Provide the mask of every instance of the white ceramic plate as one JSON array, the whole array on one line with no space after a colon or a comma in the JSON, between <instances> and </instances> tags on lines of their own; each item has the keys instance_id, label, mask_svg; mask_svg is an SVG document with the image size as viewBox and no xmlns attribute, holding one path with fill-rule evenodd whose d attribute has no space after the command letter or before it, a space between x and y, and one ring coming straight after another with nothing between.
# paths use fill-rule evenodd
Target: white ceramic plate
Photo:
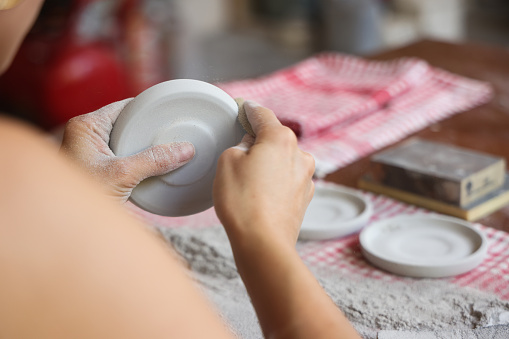
<instances>
[{"instance_id":1,"label":"white ceramic plate","mask_svg":"<svg viewBox=\"0 0 509 339\"><path fill-rule=\"evenodd\" d=\"M345 236L353 233L359 230L367 224L373 212L371 203L361 195L349 189L337 186L317 186L315 190L314 196L306 212L300 232L299 238L307 240L323 240Z\"/></svg>"},{"instance_id":2,"label":"white ceramic plate","mask_svg":"<svg viewBox=\"0 0 509 339\"><path fill-rule=\"evenodd\" d=\"M412 216L401 216L376 222L364 229L360 235L360 243L364 257L374 265L393 273L404 276L417 277L438 278L458 275L467 272L480 264L487 253L487 241L484 235L465 221L451 217L441 216L414 215Z\"/></svg>"},{"instance_id":3,"label":"white ceramic plate","mask_svg":"<svg viewBox=\"0 0 509 339\"><path fill-rule=\"evenodd\" d=\"M189 141L195 146L195 156L189 163L178 169L165 175L146 179L134 189L130 199L138 206L152 213L167 216L180 216L194 214L212 207L212 186L218 158L224 150L239 143L245 133L237 120L238 105L227 93L215 86L202 81L182 79L164 82L147 89L126 106L115 123L110 137L110 147L117 156L128 156L139 152L153 145L182 141Z\"/></svg>"}]
</instances>

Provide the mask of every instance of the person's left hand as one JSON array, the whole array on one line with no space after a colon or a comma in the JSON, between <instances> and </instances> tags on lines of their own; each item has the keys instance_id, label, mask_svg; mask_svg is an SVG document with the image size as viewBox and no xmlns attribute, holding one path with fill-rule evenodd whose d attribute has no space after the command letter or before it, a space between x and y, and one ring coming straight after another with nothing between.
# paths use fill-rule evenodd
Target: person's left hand
<instances>
[{"instance_id":1,"label":"person's left hand","mask_svg":"<svg viewBox=\"0 0 509 339\"><path fill-rule=\"evenodd\" d=\"M94 112L75 117L67 123L61 147L61 153L73 160L95 178L107 186L112 196L124 202L128 199L134 187L146 178L165 174L180 167L190 161L193 157L195 152L194 147L191 143L184 142L156 145L136 154L126 157L116 157L109 147L110 133L114 123L122 110L132 99L127 99L106 106Z\"/></svg>"}]
</instances>

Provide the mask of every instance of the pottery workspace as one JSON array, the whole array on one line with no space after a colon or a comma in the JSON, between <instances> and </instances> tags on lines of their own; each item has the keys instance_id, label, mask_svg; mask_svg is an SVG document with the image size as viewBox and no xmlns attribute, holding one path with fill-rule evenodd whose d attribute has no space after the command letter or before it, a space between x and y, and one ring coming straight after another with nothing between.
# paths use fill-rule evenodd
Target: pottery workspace
<instances>
[{"instance_id":1,"label":"pottery workspace","mask_svg":"<svg viewBox=\"0 0 509 339\"><path fill-rule=\"evenodd\" d=\"M47 232L32 228L23 237L37 240L21 255L2 250L25 249L24 242L0 245L0 267L28 268L8 260L30 258L31 249L47 248L47 258L72 260L63 272L39 269L43 278L60 277L60 281L32 286L40 275L9 286L19 276L6 272L6 284L13 296L33 296L14 301L0 292L0 301L13 311L35 299L40 286L57 289L42 309L26 306L34 315L19 318L36 334L58 338L51 330L73 328L87 337L157 337L156 332L177 337L211 337L262 338L337 337L373 339L424 339L509 338L509 63L508 1L320 0L8 0L0 2L0 48L16 24L33 12L35 24L12 57L0 59L10 65L0 77L0 111L37 128L60 147L59 154L80 166L113 195L120 209L98 195L84 200L82 209L67 188L78 187L84 198L95 185L49 181L31 185L39 203L29 207L41 222L51 215L67 220L58 234L59 219L52 220ZM30 177L4 178L2 185L13 199L3 203L0 239L16 234L6 226L22 224L26 214L13 207ZM31 151L42 174L52 163L40 139L9 160L11 142L0 143L6 174L23 176L15 161ZM253 155L257 142L267 147L264 154L277 181L263 187L263 172L246 178L242 161ZM129 300L134 303L109 312L112 321L103 323L74 299L75 294L91 304L100 296L95 316ZM132 179L129 171L151 165L162 155L170 164ZM298 220L290 251L278 237L290 228L279 220ZM208 306L201 309L183 284L175 288L181 272ZM254 133L270 125L259 119L276 119L280 135ZM8 337L21 337L14 322L0 311L0 321L14 326L5 328ZM228 176L218 160L232 148L238 153L222 162L233 161ZM307 173L307 187L296 179L313 158L314 171ZM61 299L68 313L62 318L49 316ZM301 216L301 187L313 188ZM239 187L252 194L234 196L225 207L223 198ZM16 140L8 124L0 120L0 134ZM78 319L97 325L99 332L85 332ZM62 208L37 213L49 201L58 202ZM295 193L288 199L275 200L289 185ZM131 222L144 225L142 233L123 234L132 230ZM86 219L93 234L74 227ZM269 159L279 141L287 150ZM98 282L90 291L80 285L92 280ZM71 256L84 247L84 255L77 261ZM272 200L267 198L251 185L256 182ZM282 167L286 158L294 159L293 167ZM251 228L234 228L239 219ZM46 184L53 184L54 190L37 191ZM130 181L126 187L118 183L127 177ZM117 300L129 286L137 286ZM114 213L122 214L117 225ZM57 253L63 243L70 246ZM86 148L97 144L99 151Z\"/></svg>"}]
</instances>

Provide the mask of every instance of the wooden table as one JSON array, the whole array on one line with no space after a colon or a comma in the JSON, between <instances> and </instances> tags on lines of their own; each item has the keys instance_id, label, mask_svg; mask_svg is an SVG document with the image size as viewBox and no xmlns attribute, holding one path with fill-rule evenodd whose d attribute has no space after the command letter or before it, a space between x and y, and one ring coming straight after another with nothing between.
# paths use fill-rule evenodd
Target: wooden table
<instances>
[{"instance_id":1,"label":"wooden table","mask_svg":"<svg viewBox=\"0 0 509 339\"><path fill-rule=\"evenodd\" d=\"M425 40L402 48L385 52L372 56L371 59L385 60L408 56L424 59L432 65L464 76L489 82L493 85L495 95L489 103L461 113L433 125L410 136L417 136L425 139L448 143L504 157L509 164L509 49L477 44L454 44L442 42ZM365 173L369 165L369 157L365 157L327 176L325 180L356 188L358 179ZM478 221L482 224L509 232L509 206L506 207Z\"/></svg>"}]
</instances>

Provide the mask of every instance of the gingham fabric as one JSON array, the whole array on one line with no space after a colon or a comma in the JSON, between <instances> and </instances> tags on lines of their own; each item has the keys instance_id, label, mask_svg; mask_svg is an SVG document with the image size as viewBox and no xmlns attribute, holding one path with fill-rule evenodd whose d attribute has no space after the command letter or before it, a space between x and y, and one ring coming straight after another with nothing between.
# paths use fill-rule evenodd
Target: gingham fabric
<instances>
[{"instance_id":1,"label":"gingham fabric","mask_svg":"<svg viewBox=\"0 0 509 339\"><path fill-rule=\"evenodd\" d=\"M300 147L314 156L316 163L316 176L321 177L425 127L440 120L483 103L491 97L492 90L488 84L463 77L432 67L424 61L412 58L405 58L387 62L367 60L355 57L330 53L310 58L294 66L261 78L216 84L232 96L256 101L265 106L271 108L282 122L294 130L300 139Z\"/></svg>"},{"instance_id":2,"label":"gingham fabric","mask_svg":"<svg viewBox=\"0 0 509 339\"><path fill-rule=\"evenodd\" d=\"M361 253L358 233L337 239L324 241L299 241L297 248L304 262L311 267L328 267L337 270L339 274L362 277L369 279L381 279L387 281L406 281L410 283L416 279L397 276L374 267L364 259ZM488 253L482 264L471 271L462 275L450 278L442 279L461 286L467 286L495 294L504 300L509 300L509 234L505 232L477 224L473 225L485 234L488 240ZM158 227L184 227L201 228L220 224L213 209L191 216L174 218L161 217L143 211L131 205L131 210L148 224ZM422 209L402 203L387 197L375 195L367 192L359 191L357 192L370 200L374 208L374 212L370 222L401 215L410 215L420 213L432 213ZM316 185L335 185L330 183L320 182Z\"/></svg>"}]
</instances>

